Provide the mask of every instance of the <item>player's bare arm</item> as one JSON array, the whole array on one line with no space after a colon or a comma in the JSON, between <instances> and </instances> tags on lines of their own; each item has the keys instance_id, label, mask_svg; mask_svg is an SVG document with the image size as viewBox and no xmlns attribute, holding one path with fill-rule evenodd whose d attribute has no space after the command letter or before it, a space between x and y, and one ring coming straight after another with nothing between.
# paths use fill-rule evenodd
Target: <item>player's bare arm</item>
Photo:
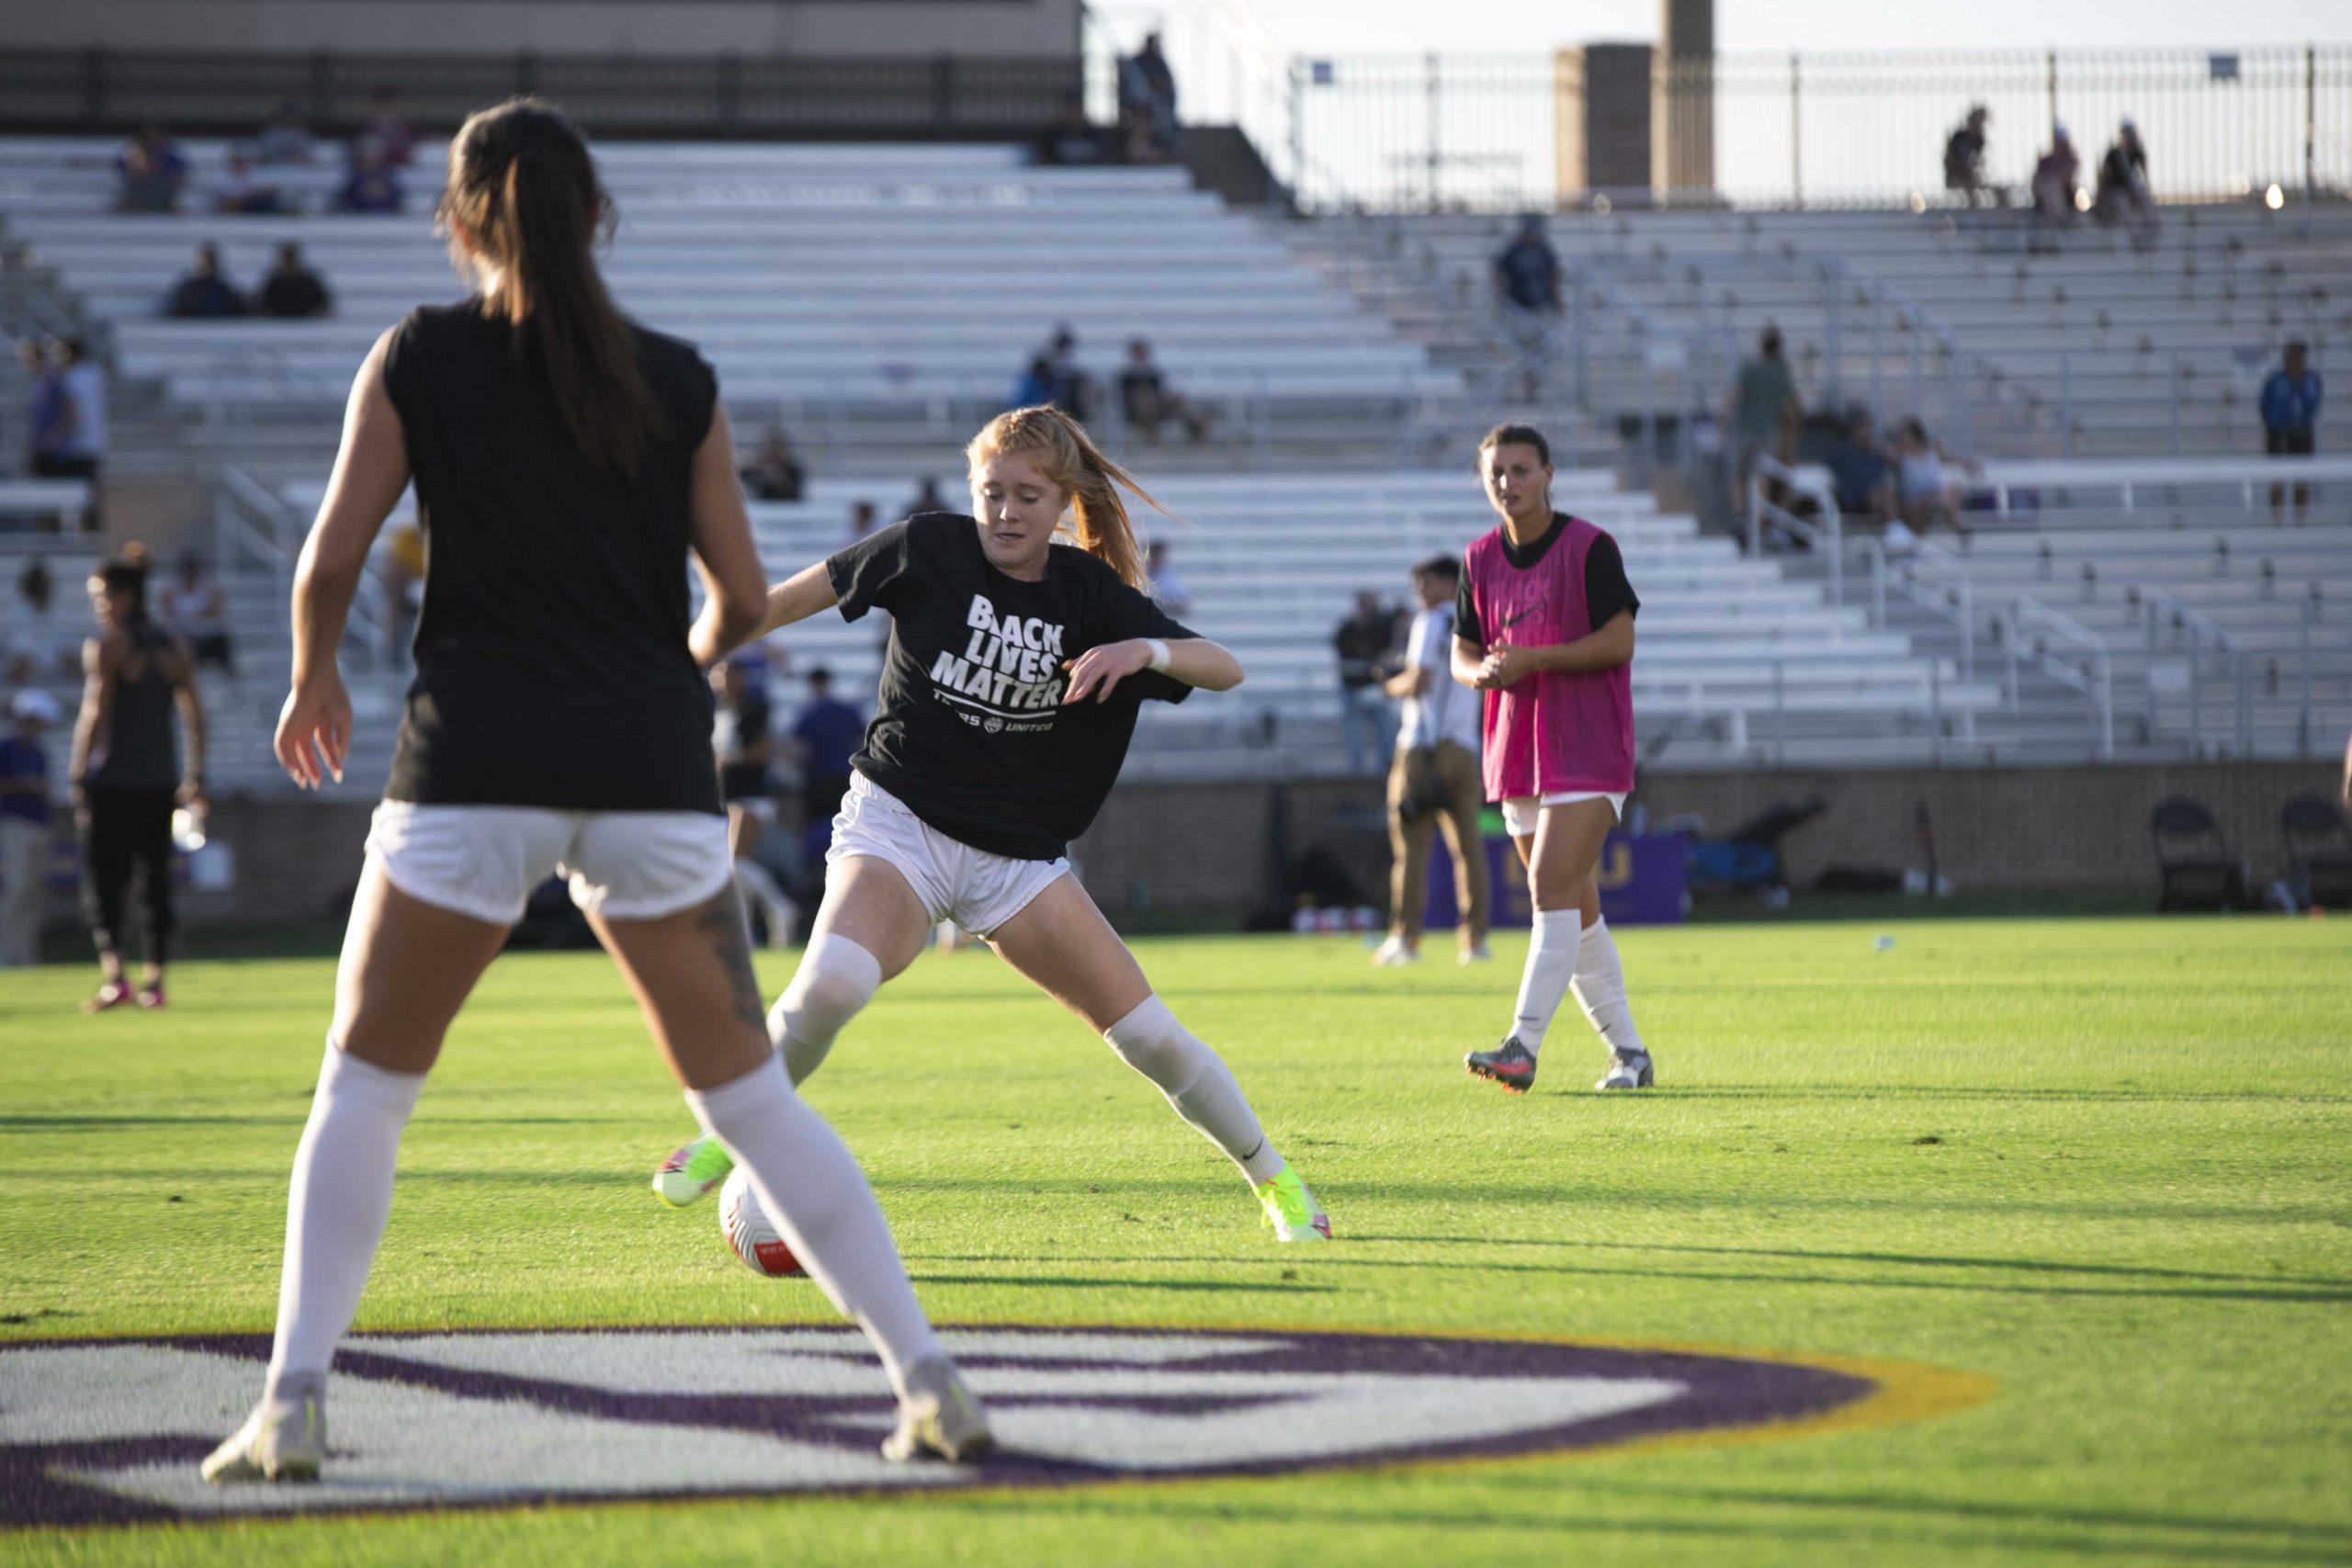
<instances>
[{"instance_id":1,"label":"player's bare arm","mask_svg":"<svg viewBox=\"0 0 2352 1568\"><path fill-rule=\"evenodd\" d=\"M808 567L783 582L766 589L764 611L753 637L763 637L837 606L838 599L823 561Z\"/></svg>"},{"instance_id":2,"label":"player's bare arm","mask_svg":"<svg viewBox=\"0 0 2352 1568\"><path fill-rule=\"evenodd\" d=\"M1245 676L1240 663L1229 650L1206 638L1172 639L1135 638L1096 647L1065 664L1072 672L1064 698L1065 705L1080 702L1090 696L1105 701L1122 679L1153 666L1165 649L1164 673L1190 686L1214 691L1227 691L1240 684Z\"/></svg>"}]
</instances>

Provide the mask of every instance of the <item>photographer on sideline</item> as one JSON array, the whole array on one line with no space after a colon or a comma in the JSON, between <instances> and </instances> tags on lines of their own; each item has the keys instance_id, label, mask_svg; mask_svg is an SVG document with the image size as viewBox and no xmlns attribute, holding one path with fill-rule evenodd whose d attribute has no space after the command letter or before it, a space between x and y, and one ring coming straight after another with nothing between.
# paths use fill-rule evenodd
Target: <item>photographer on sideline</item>
<instances>
[{"instance_id":1,"label":"photographer on sideline","mask_svg":"<svg viewBox=\"0 0 2352 1568\"><path fill-rule=\"evenodd\" d=\"M1437 555L1416 565L1410 579L1419 608L1413 617L1402 670L1385 682L1385 691L1404 705L1386 795L1393 854L1390 932L1373 961L1390 967L1418 961L1432 833L1442 829L1454 865L1460 964L1487 960L1489 911L1488 871L1479 823L1484 803L1480 759L1481 695L1451 678L1453 608L1461 574L1459 559Z\"/></svg>"}]
</instances>

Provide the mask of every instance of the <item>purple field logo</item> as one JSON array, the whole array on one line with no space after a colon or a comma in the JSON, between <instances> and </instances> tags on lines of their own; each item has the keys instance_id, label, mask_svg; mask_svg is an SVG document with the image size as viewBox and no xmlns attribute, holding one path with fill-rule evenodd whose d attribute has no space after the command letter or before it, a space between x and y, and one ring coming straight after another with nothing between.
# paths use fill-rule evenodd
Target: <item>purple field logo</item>
<instances>
[{"instance_id":1,"label":"purple field logo","mask_svg":"<svg viewBox=\"0 0 2352 1568\"><path fill-rule=\"evenodd\" d=\"M341 1351L328 1409L332 1447L326 1479L317 1485L207 1487L196 1465L249 1409L269 1347L262 1335L0 1343L0 1528L381 1509L487 1506L657 1497L903 1491L1281 1472L1345 1465L1541 1453L1830 1416L1883 1395L1880 1380L1826 1367L1685 1352L1376 1334L1006 1327L954 1329L942 1336L989 1406L1001 1451L979 1466L890 1465L876 1454L893 1412L880 1371L861 1337L848 1328L642 1329L358 1336Z\"/></svg>"}]
</instances>

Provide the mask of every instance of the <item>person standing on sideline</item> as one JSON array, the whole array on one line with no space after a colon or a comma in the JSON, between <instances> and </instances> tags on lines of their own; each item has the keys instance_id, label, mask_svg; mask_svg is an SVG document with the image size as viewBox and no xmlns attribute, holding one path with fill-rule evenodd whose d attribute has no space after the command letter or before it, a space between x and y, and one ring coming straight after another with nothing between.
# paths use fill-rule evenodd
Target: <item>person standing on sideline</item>
<instances>
[{"instance_id":1,"label":"person standing on sideline","mask_svg":"<svg viewBox=\"0 0 2352 1568\"><path fill-rule=\"evenodd\" d=\"M1419 961L1431 839L1442 829L1453 862L1459 942L1457 962L1465 964L1488 959L1489 886L1485 845L1479 824L1485 800L1480 764L1480 698L1453 681L1450 669L1462 563L1452 556L1437 556L1418 564L1410 580L1419 608L1410 623L1403 670L1386 682L1387 694L1402 703L1402 716L1388 784L1387 809L1393 856L1390 934L1374 954L1374 964L1387 967Z\"/></svg>"},{"instance_id":2,"label":"person standing on sideline","mask_svg":"<svg viewBox=\"0 0 2352 1568\"><path fill-rule=\"evenodd\" d=\"M376 536L413 478L429 547L413 682L350 918L324 1061L294 1164L276 1334L258 1406L200 1467L211 1483L316 1480L329 1452L323 1411L329 1366L356 1309L390 1210L399 1145L448 1028L547 876L557 872L628 979L698 1122L741 1160L760 1204L826 1295L876 1347L900 1410L884 1456L967 1458L989 1446L987 1422L932 1332L863 1171L823 1119L795 1094L765 1031L712 758L713 704L705 671L752 634L764 607L763 584L715 375L690 344L634 325L616 309L596 265L596 243L616 220L586 145L566 117L537 99L517 98L469 118L452 142L438 220L469 289L458 304L418 308L379 338L356 374L334 475L295 572L292 684L274 739L280 766L306 788L342 775L354 716L335 656ZM706 592L691 615L684 567L693 559Z\"/></svg>"},{"instance_id":3,"label":"person standing on sideline","mask_svg":"<svg viewBox=\"0 0 2352 1568\"><path fill-rule=\"evenodd\" d=\"M38 962L38 942L45 912L51 813L50 772L41 737L62 716L56 701L42 691L19 691L9 704L14 733L0 740L0 968L26 966Z\"/></svg>"},{"instance_id":4,"label":"person standing on sideline","mask_svg":"<svg viewBox=\"0 0 2352 1568\"><path fill-rule=\"evenodd\" d=\"M1606 1091L1650 1088L1655 1068L1629 1012L1623 971L1600 908L1595 873L1604 842L1634 785L1634 750L1630 676L1638 603L1613 538L1590 523L1552 510L1549 445L1529 425L1503 424L1488 434L1480 447L1484 483L1502 524L1468 547L1456 608L1452 667L1455 680L1483 690L1483 780L1521 855L1533 905L1532 933L1511 1028L1498 1048L1467 1054L1467 1070L1523 1094L1534 1082L1538 1054L1555 1012L1570 989L1612 1054L1610 1068L1595 1088Z\"/></svg>"},{"instance_id":5,"label":"person standing on sideline","mask_svg":"<svg viewBox=\"0 0 2352 1568\"><path fill-rule=\"evenodd\" d=\"M1758 457L1769 455L1785 463L1792 456L1800 418L1800 403L1784 354L1782 337L1777 326L1768 326L1760 336L1758 355L1741 364L1735 378L1728 416L1732 440L1732 500L1734 515L1746 520L1750 509L1750 481Z\"/></svg>"},{"instance_id":6,"label":"person standing on sideline","mask_svg":"<svg viewBox=\"0 0 2352 1568\"><path fill-rule=\"evenodd\" d=\"M122 949L127 900L133 877L140 883L145 927L146 965L134 999L151 1010L166 1006L165 969L175 924L171 880L172 821L175 807L198 806L204 799L205 714L194 682L194 660L185 643L151 619L147 596L148 561L135 545L94 573L88 586L100 633L84 648L85 692L73 741L69 776L84 841L87 916L101 970L101 985L83 1010L96 1013L134 1001L125 979ZM183 770L174 720L175 711L187 733L187 755Z\"/></svg>"},{"instance_id":7,"label":"person standing on sideline","mask_svg":"<svg viewBox=\"0 0 2352 1568\"><path fill-rule=\"evenodd\" d=\"M1394 618L1373 590L1358 592L1353 612L1336 627L1332 639L1339 668L1342 735L1350 773L1363 773L1393 747L1395 714L1381 685L1384 663L1392 650Z\"/></svg>"},{"instance_id":8,"label":"person standing on sideline","mask_svg":"<svg viewBox=\"0 0 2352 1568\"><path fill-rule=\"evenodd\" d=\"M716 668L711 676L716 697L715 749L718 758L721 796L726 809L735 880L747 903L761 911L770 946L788 944L799 922L799 909L756 856L759 841L776 816L772 705L768 691L769 662L763 651L754 643L738 650Z\"/></svg>"},{"instance_id":9,"label":"person standing on sideline","mask_svg":"<svg viewBox=\"0 0 2352 1568\"><path fill-rule=\"evenodd\" d=\"M858 708L833 695L830 671L819 664L806 673L808 700L795 718L792 732L793 750L801 773L803 821L811 824L832 821L850 785L853 758L865 736L865 722Z\"/></svg>"},{"instance_id":10,"label":"person standing on sideline","mask_svg":"<svg viewBox=\"0 0 2352 1568\"><path fill-rule=\"evenodd\" d=\"M2281 367L2268 376L2261 390L2260 407L2266 431L2266 450L2271 457L2310 457L2315 452L2315 424L2324 390L2320 375L2309 367L2307 344L2299 339L2284 346ZM2292 487L2296 521L2305 519L2310 497L2310 485L2300 481ZM2282 521L2287 487L2283 481L2271 485L2270 502L2274 522Z\"/></svg>"},{"instance_id":11,"label":"person standing on sideline","mask_svg":"<svg viewBox=\"0 0 2352 1568\"><path fill-rule=\"evenodd\" d=\"M177 582L165 592L165 620L170 628L187 642L197 665L210 664L234 678L233 645L229 632L225 594L201 555L191 550L181 557Z\"/></svg>"}]
</instances>

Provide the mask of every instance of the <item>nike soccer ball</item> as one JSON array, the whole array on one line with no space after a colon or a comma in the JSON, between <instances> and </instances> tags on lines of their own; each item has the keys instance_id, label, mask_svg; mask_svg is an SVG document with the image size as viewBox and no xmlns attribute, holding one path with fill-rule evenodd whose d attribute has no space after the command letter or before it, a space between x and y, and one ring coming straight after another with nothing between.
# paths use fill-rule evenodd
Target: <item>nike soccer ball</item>
<instances>
[{"instance_id":1,"label":"nike soccer ball","mask_svg":"<svg viewBox=\"0 0 2352 1568\"><path fill-rule=\"evenodd\" d=\"M731 1172L722 1187L718 1210L721 1232L733 1254L754 1272L773 1279L801 1275L806 1271L775 1226L763 1213L742 1168Z\"/></svg>"}]
</instances>

